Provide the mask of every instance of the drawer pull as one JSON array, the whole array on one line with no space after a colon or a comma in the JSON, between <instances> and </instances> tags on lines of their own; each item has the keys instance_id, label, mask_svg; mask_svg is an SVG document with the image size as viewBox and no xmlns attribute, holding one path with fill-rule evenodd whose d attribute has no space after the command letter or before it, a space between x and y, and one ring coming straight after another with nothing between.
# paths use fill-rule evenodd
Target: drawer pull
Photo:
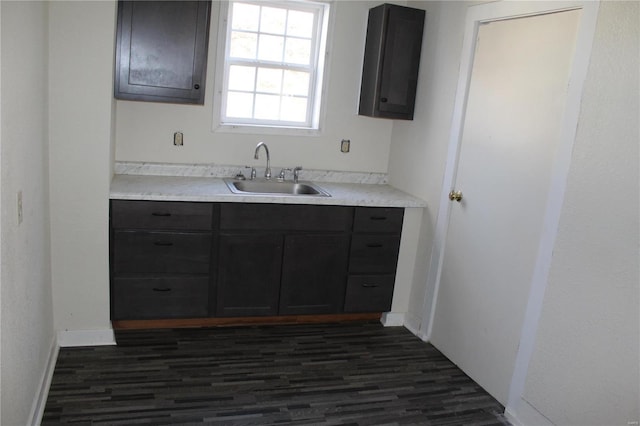
<instances>
[{"instance_id":1,"label":"drawer pull","mask_svg":"<svg viewBox=\"0 0 640 426\"><path fill-rule=\"evenodd\" d=\"M155 292L167 292L171 291L171 288L157 288L155 287L151 289Z\"/></svg>"},{"instance_id":2,"label":"drawer pull","mask_svg":"<svg viewBox=\"0 0 640 426\"><path fill-rule=\"evenodd\" d=\"M172 213L154 212L150 214L153 216L160 217L170 217Z\"/></svg>"},{"instance_id":3,"label":"drawer pull","mask_svg":"<svg viewBox=\"0 0 640 426\"><path fill-rule=\"evenodd\" d=\"M155 240L154 245L159 246L167 246L165 247L173 246L173 242L169 241L156 241Z\"/></svg>"},{"instance_id":4,"label":"drawer pull","mask_svg":"<svg viewBox=\"0 0 640 426\"><path fill-rule=\"evenodd\" d=\"M377 284L367 283L363 283L362 286L364 288L375 288L379 286Z\"/></svg>"},{"instance_id":5,"label":"drawer pull","mask_svg":"<svg viewBox=\"0 0 640 426\"><path fill-rule=\"evenodd\" d=\"M385 220L388 218L385 216L372 216L371 215L370 220L379 221Z\"/></svg>"},{"instance_id":6,"label":"drawer pull","mask_svg":"<svg viewBox=\"0 0 640 426\"><path fill-rule=\"evenodd\" d=\"M379 243L370 243L365 245L367 246L365 247L372 248L379 248L383 247L383 244Z\"/></svg>"}]
</instances>

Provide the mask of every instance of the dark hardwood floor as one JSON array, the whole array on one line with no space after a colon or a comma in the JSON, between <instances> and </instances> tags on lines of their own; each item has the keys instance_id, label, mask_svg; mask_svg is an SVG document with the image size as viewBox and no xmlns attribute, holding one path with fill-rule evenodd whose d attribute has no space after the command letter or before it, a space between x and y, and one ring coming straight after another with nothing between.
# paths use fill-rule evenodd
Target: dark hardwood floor
<instances>
[{"instance_id":1,"label":"dark hardwood floor","mask_svg":"<svg viewBox=\"0 0 640 426\"><path fill-rule=\"evenodd\" d=\"M121 331L116 332L118 346L64 348L60 350L44 414L43 425L70 424L107 424L112 425L153 424L269 425L278 424L313 425L505 425L503 407L433 347L421 341L402 327L383 328L378 322L360 323L227 327L200 329Z\"/></svg>"}]
</instances>

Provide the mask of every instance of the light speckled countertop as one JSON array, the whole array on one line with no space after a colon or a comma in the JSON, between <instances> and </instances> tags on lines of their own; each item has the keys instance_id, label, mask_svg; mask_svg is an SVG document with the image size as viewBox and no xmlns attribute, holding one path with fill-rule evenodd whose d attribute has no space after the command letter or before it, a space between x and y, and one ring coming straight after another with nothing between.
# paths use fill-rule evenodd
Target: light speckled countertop
<instances>
[{"instance_id":1,"label":"light speckled countertop","mask_svg":"<svg viewBox=\"0 0 640 426\"><path fill-rule=\"evenodd\" d=\"M233 194L227 187L221 178L213 177L138 175L132 174L117 174L113 179L111 184L110 199L117 199L168 201L194 201L262 203L301 204L362 206L383 207L425 207L426 203L422 200L405 193L386 184L375 184L324 182L313 182L329 193L332 197L322 197L298 195L294 196L266 195L247 195Z\"/></svg>"}]
</instances>

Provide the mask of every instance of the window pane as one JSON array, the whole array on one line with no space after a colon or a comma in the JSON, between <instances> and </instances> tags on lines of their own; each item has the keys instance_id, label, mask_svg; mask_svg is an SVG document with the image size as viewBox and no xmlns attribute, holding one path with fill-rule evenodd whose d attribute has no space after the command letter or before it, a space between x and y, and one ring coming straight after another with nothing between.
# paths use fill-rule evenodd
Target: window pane
<instances>
[{"instance_id":1,"label":"window pane","mask_svg":"<svg viewBox=\"0 0 640 426\"><path fill-rule=\"evenodd\" d=\"M281 120L296 122L306 122L307 104L307 98L291 97L282 97L282 103Z\"/></svg>"},{"instance_id":2,"label":"window pane","mask_svg":"<svg viewBox=\"0 0 640 426\"><path fill-rule=\"evenodd\" d=\"M257 38L256 34L233 31L231 36L230 51L229 56L231 57L238 58L255 59L256 55L256 50Z\"/></svg>"},{"instance_id":3,"label":"window pane","mask_svg":"<svg viewBox=\"0 0 640 426\"><path fill-rule=\"evenodd\" d=\"M305 96L308 95L309 85L309 73L286 70L284 72L283 93L290 95L301 95Z\"/></svg>"},{"instance_id":4,"label":"window pane","mask_svg":"<svg viewBox=\"0 0 640 426\"><path fill-rule=\"evenodd\" d=\"M255 67L232 65L229 71L229 82L228 86L229 90L254 91L255 85Z\"/></svg>"},{"instance_id":5,"label":"window pane","mask_svg":"<svg viewBox=\"0 0 640 426\"><path fill-rule=\"evenodd\" d=\"M277 36L273 36L261 34L259 38L259 49L258 58L261 60L278 62L282 61L283 53L284 41L284 37Z\"/></svg>"},{"instance_id":6,"label":"window pane","mask_svg":"<svg viewBox=\"0 0 640 426\"><path fill-rule=\"evenodd\" d=\"M299 39L291 38L287 38L285 54L285 62L305 65L309 65L310 63L311 44L310 40Z\"/></svg>"},{"instance_id":7,"label":"window pane","mask_svg":"<svg viewBox=\"0 0 640 426\"><path fill-rule=\"evenodd\" d=\"M261 22L260 31L263 32L276 34L280 34L284 35L285 31L286 16L287 16L285 9L268 7L263 7L262 10Z\"/></svg>"},{"instance_id":8,"label":"window pane","mask_svg":"<svg viewBox=\"0 0 640 426\"><path fill-rule=\"evenodd\" d=\"M293 11L289 11L289 18L287 22L287 35L291 35L296 36L310 38L312 37L314 15L313 13L291 10Z\"/></svg>"},{"instance_id":9,"label":"window pane","mask_svg":"<svg viewBox=\"0 0 640 426\"><path fill-rule=\"evenodd\" d=\"M259 18L260 8L258 5L254 5L241 3L233 3L233 13L232 28L237 30L238 29L254 31L258 31L259 25Z\"/></svg>"},{"instance_id":10,"label":"window pane","mask_svg":"<svg viewBox=\"0 0 640 426\"><path fill-rule=\"evenodd\" d=\"M227 108L226 115L227 117L248 118L252 118L253 94L247 93L233 92L229 91L227 97Z\"/></svg>"},{"instance_id":11,"label":"window pane","mask_svg":"<svg viewBox=\"0 0 640 426\"><path fill-rule=\"evenodd\" d=\"M283 70L279 69L265 68L259 68L258 71L257 86L256 90L260 92L264 92L280 94L282 85L282 74Z\"/></svg>"},{"instance_id":12,"label":"window pane","mask_svg":"<svg viewBox=\"0 0 640 426\"><path fill-rule=\"evenodd\" d=\"M274 95L270 95L256 94L255 118L260 119L277 120L279 117L279 110L280 96Z\"/></svg>"}]
</instances>

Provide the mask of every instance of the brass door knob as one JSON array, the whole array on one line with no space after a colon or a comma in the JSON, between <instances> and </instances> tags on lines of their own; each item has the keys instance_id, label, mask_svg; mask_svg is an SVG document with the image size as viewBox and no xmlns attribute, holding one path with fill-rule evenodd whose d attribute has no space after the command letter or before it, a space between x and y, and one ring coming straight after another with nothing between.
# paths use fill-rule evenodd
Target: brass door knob
<instances>
[{"instance_id":1,"label":"brass door knob","mask_svg":"<svg viewBox=\"0 0 640 426\"><path fill-rule=\"evenodd\" d=\"M462 198L462 193L463 192L459 191L452 190L449 194L449 198L452 202L453 201L461 202Z\"/></svg>"}]
</instances>

